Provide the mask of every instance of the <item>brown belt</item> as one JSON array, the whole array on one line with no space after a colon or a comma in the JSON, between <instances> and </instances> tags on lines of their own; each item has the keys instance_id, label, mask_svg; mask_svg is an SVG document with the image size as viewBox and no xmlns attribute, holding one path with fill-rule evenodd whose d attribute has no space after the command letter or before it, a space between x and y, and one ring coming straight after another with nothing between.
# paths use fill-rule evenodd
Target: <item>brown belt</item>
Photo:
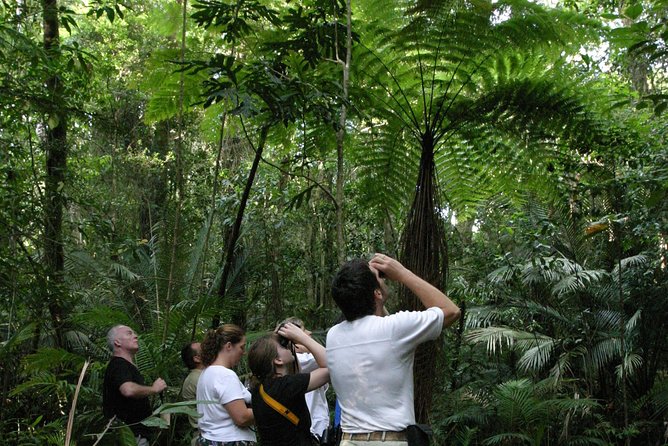
<instances>
[{"instance_id":1,"label":"brown belt","mask_svg":"<svg viewBox=\"0 0 668 446\"><path fill-rule=\"evenodd\" d=\"M342 440L373 441L406 441L407 438L405 430L403 431L378 431L366 433L342 433Z\"/></svg>"}]
</instances>

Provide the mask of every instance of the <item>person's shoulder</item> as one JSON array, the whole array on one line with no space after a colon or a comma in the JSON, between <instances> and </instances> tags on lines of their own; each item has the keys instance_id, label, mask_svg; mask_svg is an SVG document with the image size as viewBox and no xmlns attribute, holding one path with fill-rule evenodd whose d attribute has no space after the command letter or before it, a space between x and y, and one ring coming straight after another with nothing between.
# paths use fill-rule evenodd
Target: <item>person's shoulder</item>
<instances>
[{"instance_id":1,"label":"person's shoulder","mask_svg":"<svg viewBox=\"0 0 668 446\"><path fill-rule=\"evenodd\" d=\"M389 321L400 319L421 319L427 317L437 317L443 314L442 310L437 307L431 307L424 310L415 311L403 310L384 317L381 319L391 320Z\"/></svg>"},{"instance_id":2,"label":"person's shoulder","mask_svg":"<svg viewBox=\"0 0 668 446\"><path fill-rule=\"evenodd\" d=\"M203 370L195 368L195 369L190 370L188 374L184 380L184 382L191 382L199 380Z\"/></svg>"},{"instance_id":3,"label":"person's shoulder","mask_svg":"<svg viewBox=\"0 0 668 446\"><path fill-rule=\"evenodd\" d=\"M124 358L117 356L112 356L109 361L107 365L107 370L111 370L121 368L127 368L129 369L135 366L132 363L128 361Z\"/></svg>"}]
</instances>

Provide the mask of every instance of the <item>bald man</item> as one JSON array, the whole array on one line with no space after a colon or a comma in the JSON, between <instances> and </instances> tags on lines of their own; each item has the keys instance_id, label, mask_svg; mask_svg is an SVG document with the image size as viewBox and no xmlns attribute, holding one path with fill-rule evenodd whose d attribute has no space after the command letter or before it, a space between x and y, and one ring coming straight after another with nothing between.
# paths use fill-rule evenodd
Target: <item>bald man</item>
<instances>
[{"instance_id":1,"label":"bald man","mask_svg":"<svg viewBox=\"0 0 668 446\"><path fill-rule=\"evenodd\" d=\"M151 429L139 423L151 415L152 411L149 396L160 394L167 386L163 378L158 378L149 386L144 385L144 379L134 363L134 358L139 348L137 334L129 327L122 325L116 325L110 329L107 335L107 344L112 352L112 356L105 373L103 388L103 410L105 417L110 418L114 416L125 423L128 424L135 436L138 446L148 446Z\"/></svg>"}]
</instances>

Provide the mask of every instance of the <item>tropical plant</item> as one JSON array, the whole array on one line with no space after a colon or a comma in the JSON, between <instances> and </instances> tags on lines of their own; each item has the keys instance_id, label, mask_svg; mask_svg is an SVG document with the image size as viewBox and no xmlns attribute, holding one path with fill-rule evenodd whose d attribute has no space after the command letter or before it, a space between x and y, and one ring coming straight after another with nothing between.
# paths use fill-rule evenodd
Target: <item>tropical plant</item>
<instances>
[{"instance_id":1,"label":"tropical plant","mask_svg":"<svg viewBox=\"0 0 668 446\"><path fill-rule=\"evenodd\" d=\"M412 7L403 3L394 8L383 7L383 20L374 21L365 32L366 49L358 53L355 63L359 86L365 91L359 95L367 99L357 105L363 110L370 125L366 132L373 142L357 155L365 170L365 182L371 203L387 208L387 214L396 215L406 201L411 203L402 234L400 258L407 267L438 286L446 283L448 258L442 214L445 208L453 209L460 218L468 218L477 204L494 190L503 190L516 197L519 183L532 184L540 177L543 185L549 163L565 155L573 146L588 147L597 133L598 124L588 109L578 80L566 66L563 55L575 50L582 40L596 29L595 24L575 14L543 8L528 1L468 3L445 2ZM428 413L428 389L432 384L427 380L418 390L418 418L425 421ZM434 367L433 344L424 355L418 353L417 369L431 371ZM413 298L404 294L404 308L417 308L420 304ZM518 165L533 166L516 175Z\"/></svg>"}]
</instances>

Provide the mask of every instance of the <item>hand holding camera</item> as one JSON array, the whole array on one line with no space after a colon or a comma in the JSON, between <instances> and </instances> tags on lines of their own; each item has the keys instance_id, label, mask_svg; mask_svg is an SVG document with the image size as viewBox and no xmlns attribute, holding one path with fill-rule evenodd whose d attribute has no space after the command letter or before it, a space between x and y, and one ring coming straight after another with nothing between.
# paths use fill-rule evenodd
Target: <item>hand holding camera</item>
<instances>
[{"instance_id":1,"label":"hand holding camera","mask_svg":"<svg viewBox=\"0 0 668 446\"><path fill-rule=\"evenodd\" d=\"M299 327L291 323L286 323L279 326L276 332L279 336L279 343L285 348L290 348L290 344L303 344L305 338L309 338L307 334Z\"/></svg>"},{"instance_id":2,"label":"hand holding camera","mask_svg":"<svg viewBox=\"0 0 668 446\"><path fill-rule=\"evenodd\" d=\"M384 279L386 278L390 280L401 282L403 274L408 271L400 262L393 258L377 252L369 262L369 266L372 271L377 271L379 278Z\"/></svg>"}]
</instances>

